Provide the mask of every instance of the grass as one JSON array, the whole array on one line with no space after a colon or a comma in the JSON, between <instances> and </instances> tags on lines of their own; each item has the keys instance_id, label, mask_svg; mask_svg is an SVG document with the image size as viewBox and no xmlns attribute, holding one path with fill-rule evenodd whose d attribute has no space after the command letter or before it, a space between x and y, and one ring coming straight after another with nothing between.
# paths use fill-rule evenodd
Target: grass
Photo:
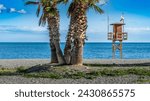
<instances>
[{"instance_id":1,"label":"grass","mask_svg":"<svg viewBox=\"0 0 150 101\"><path fill-rule=\"evenodd\" d=\"M23 73L24 77L30 78L34 77L35 78L48 78L57 79L61 79L63 77L61 75L54 73L45 72L41 72L39 73L32 73L24 74Z\"/></svg>"},{"instance_id":2,"label":"grass","mask_svg":"<svg viewBox=\"0 0 150 101\"><path fill-rule=\"evenodd\" d=\"M16 70L15 68L16 72L20 73L24 73L25 72L27 68L23 66L19 66L21 67L17 67Z\"/></svg>"},{"instance_id":3,"label":"grass","mask_svg":"<svg viewBox=\"0 0 150 101\"><path fill-rule=\"evenodd\" d=\"M16 73L16 69L10 69L4 68L0 68L0 76L9 75L14 75Z\"/></svg>"},{"instance_id":4,"label":"grass","mask_svg":"<svg viewBox=\"0 0 150 101\"><path fill-rule=\"evenodd\" d=\"M136 81L138 82L136 83L142 83L140 84L146 83L150 83L150 80L140 79Z\"/></svg>"},{"instance_id":5,"label":"grass","mask_svg":"<svg viewBox=\"0 0 150 101\"><path fill-rule=\"evenodd\" d=\"M53 67L51 68L46 71L37 71L39 72L34 71L29 73L25 72L27 71L27 68L22 66L21 67L9 69L5 68L1 68L0 71L0 76L4 76L17 75L23 76L29 78L45 78L60 79L64 78L71 79L79 79L81 78L92 79L96 78L100 76L109 76L113 77L117 76L132 75L138 75L142 77L142 76L146 76L150 77L150 67L141 67L136 66L131 68L125 67L126 68L109 67L105 66L101 67L97 66L95 67L91 66L90 65L89 70L85 71L75 70L77 69L71 69L67 67L63 66L62 68L61 66ZM149 82L150 80L146 80L143 78L139 78L139 81L137 82Z\"/></svg>"},{"instance_id":6,"label":"grass","mask_svg":"<svg viewBox=\"0 0 150 101\"><path fill-rule=\"evenodd\" d=\"M106 69L100 70L98 71L102 74L100 75L109 76L121 76L131 74L135 75L139 75L150 76L150 70L145 68L119 68L115 69Z\"/></svg>"}]
</instances>

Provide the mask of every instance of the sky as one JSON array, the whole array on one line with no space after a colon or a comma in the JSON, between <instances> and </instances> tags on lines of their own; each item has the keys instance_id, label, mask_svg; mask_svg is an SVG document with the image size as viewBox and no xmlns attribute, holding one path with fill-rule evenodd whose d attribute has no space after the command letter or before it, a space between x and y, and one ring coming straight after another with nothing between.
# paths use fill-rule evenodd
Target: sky
<instances>
[{"instance_id":1,"label":"sky","mask_svg":"<svg viewBox=\"0 0 150 101\"><path fill-rule=\"evenodd\" d=\"M109 15L109 21L110 23L119 22L122 14L123 12L124 16L126 25L124 26L125 30L125 32L128 32L128 40L124 42L150 42L150 0L107 0L107 4L101 5L106 1L102 0L99 0L101 1L98 5L104 10L104 14L99 14L91 9L92 10L89 10L87 14L88 20L88 24L87 35L88 39L87 42L112 42L108 40L107 39L107 25L107 19ZM38 22L39 18L37 17L35 11L36 13L37 6L28 6L24 5L25 1L26 0L0 0L0 42L47 42L49 41L49 37L48 33L47 26L43 27L38 26ZM58 8L60 12L60 24L61 42L65 41L70 19L67 15L67 11L69 4L65 5L58 5ZM110 31L112 31L112 27L110 25Z\"/></svg>"}]
</instances>

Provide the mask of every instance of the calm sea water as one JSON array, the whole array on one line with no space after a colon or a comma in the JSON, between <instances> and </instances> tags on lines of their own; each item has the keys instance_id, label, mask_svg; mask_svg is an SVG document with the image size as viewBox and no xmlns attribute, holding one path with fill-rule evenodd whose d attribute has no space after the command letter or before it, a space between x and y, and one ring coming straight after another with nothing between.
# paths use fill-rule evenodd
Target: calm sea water
<instances>
[{"instance_id":1,"label":"calm sea water","mask_svg":"<svg viewBox=\"0 0 150 101\"><path fill-rule=\"evenodd\" d=\"M49 44L47 43L0 43L0 59L33 59L37 58L41 59L50 58ZM87 59L111 59L112 57L112 44L110 43L86 43L84 49L84 58ZM150 43L124 43L123 46L123 58L126 59L150 59ZM64 43L62 43L61 46L62 50L64 47ZM117 58L119 58L119 52L116 53Z\"/></svg>"}]
</instances>

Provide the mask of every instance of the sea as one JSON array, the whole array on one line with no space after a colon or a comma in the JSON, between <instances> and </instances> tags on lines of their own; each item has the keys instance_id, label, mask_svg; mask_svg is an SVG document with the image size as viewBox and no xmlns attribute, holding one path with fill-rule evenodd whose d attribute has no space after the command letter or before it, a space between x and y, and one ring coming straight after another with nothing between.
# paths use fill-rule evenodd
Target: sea
<instances>
[{"instance_id":1,"label":"sea","mask_svg":"<svg viewBox=\"0 0 150 101\"><path fill-rule=\"evenodd\" d=\"M50 51L49 43L29 43L17 43L19 42L14 43L10 43L6 42L7 43L2 42L4 43L0 43L0 59L49 59L51 54ZM83 58L86 59L112 59L112 43L86 43L84 47ZM150 43L123 43L123 59L150 59ZM120 59L119 58L119 51L116 51L116 58ZM61 47L63 51L65 44L65 43L61 43Z\"/></svg>"}]
</instances>

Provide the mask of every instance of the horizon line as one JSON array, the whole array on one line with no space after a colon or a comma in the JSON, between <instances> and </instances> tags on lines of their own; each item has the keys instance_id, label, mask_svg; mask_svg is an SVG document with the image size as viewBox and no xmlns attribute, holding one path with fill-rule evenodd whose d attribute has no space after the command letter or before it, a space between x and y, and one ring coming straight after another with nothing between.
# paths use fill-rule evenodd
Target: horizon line
<instances>
[{"instance_id":1,"label":"horizon line","mask_svg":"<svg viewBox=\"0 0 150 101\"><path fill-rule=\"evenodd\" d=\"M38 41L40 42L34 41L36 42L0 42L1 43L51 43L49 42L42 42ZM105 42L84 42L87 43L113 43L111 42L107 42L103 41ZM150 43L150 42L122 42L125 43ZM65 42L59 42L62 43L67 43ZM116 43L118 43L117 41Z\"/></svg>"}]
</instances>

